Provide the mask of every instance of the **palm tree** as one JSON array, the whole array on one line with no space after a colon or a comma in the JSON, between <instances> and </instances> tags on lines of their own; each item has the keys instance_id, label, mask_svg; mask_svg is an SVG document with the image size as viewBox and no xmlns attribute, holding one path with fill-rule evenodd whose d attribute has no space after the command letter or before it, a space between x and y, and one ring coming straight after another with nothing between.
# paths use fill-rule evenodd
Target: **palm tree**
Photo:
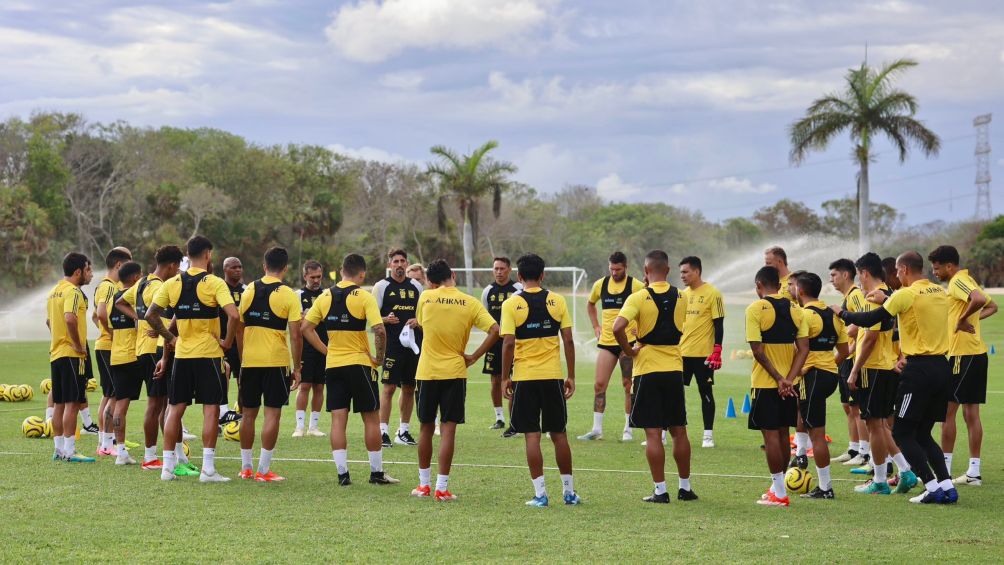
<instances>
[{"instance_id":1,"label":"palm tree","mask_svg":"<svg viewBox=\"0 0 1004 565\"><path fill-rule=\"evenodd\" d=\"M905 161L910 145L917 145L927 157L937 155L941 145L940 138L915 117L918 105L913 95L893 87L893 78L917 64L914 60L901 59L888 64L877 70L864 63L858 69L850 69L846 76L847 85L844 93L827 95L814 101L808 108L804 117L789 126L791 145L790 160L796 165L802 162L811 150L824 150L832 139L847 128L854 146L852 157L858 164L858 199L859 247L862 254L870 250L869 226L870 222L869 183L868 168L873 156L871 152L873 139L877 134L884 134L898 150L901 163Z\"/></svg>"},{"instance_id":2,"label":"palm tree","mask_svg":"<svg viewBox=\"0 0 1004 565\"><path fill-rule=\"evenodd\" d=\"M442 234L448 229L445 208L446 200L455 200L459 208L463 222L462 237L467 286L471 286L471 270L478 229L478 212L480 200L490 193L493 201L492 209L494 217L499 218L502 192L509 186L508 176L518 171L515 165L505 161L496 161L486 155L498 146L498 142L493 140L487 142L468 155L459 155L451 149L438 145L431 148L431 153L439 158L438 163L430 163L427 167L427 172L438 180L439 195L437 205L438 226Z\"/></svg>"}]
</instances>

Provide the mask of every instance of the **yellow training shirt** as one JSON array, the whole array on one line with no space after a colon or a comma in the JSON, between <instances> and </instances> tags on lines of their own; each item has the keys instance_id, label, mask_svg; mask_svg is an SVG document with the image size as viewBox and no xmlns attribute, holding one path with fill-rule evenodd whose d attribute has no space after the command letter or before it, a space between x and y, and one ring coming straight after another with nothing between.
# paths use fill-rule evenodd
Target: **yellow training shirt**
<instances>
[{"instance_id":1,"label":"yellow training shirt","mask_svg":"<svg viewBox=\"0 0 1004 565\"><path fill-rule=\"evenodd\" d=\"M218 358L223 356L223 351L219 343L220 335L220 320L217 316L210 319L177 319L178 337L175 352L176 358ZM207 306L221 308L234 303L224 279L208 273L197 285L196 292L199 301ZM165 282L158 288L152 303L162 308L176 308L181 295L182 285L180 274ZM193 277L205 271L204 269L191 268L186 272Z\"/></svg>"},{"instance_id":2,"label":"yellow training shirt","mask_svg":"<svg viewBox=\"0 0 1004 565\"><path fill-rule=\"evenodd\" d=\"M562 379L563 374L560 358L561 332L557 336L550 337L521 339L517 338L515 344L512 381ZM543 290L539 288L523 289L503 302L501 322L501 336L515 335L516 329L525 323L529 312L528 305L520 293L536 293ZM571 328L572 322L564 299L561 295L549 291L546 303L549 316L558 322L560 329Z\"/></svg>"},{"instance_id":3,"label":"yellow training shirt","mask_svg":"<svg viewBox=\"0 0 1004 565\"><path fill-rule=\"evenodd\" d=\"M961 269L953 276L949 282L947 291L950 301L948 324L949 332L949 356L976 355L985 354L989 350L981 337L980 320L980 310L975 311L967 320L975 328L975 334L956 331L957 324L961 316L967 308L970 295L973 291L977 291L990 301L990 298L969 274L968 269Z\"/></svg>"},{"instance_id":4,"label":"yellow training shirt","mask_svg":"<svg viewBox=\"0 0 1004 565\"><path fill-rule=\"evenodd\" d=\"M496 322L480 301L462 292L454 286L442 286L434 289L426 290L420 295L417 307L416 317L423 332L423 340L416 375L416 380L440 380L466 378L467 368L463 356L473 327L477 327L487 333Z\"/></svg>"},{"instance_id":5,"label":"yellow training shirt","mask_svg":"<svg viewBox=\"0 0 1004 565\"><path fill-rule=\"evenodd\" d=\"M246 325L243 334L243 352L241 362L241 367L289 367L291 363L290 352L287 337L287 329L278 330L266 327ZM287 320L287 324L298 323L301 319L300 302L295 291L287 285L279 285L269 296L268 301L269 307L274 314ZM246 288L240 298L239 314L242 322L246 323L245 314L251 306L255 296L255 283L250 283ZM260 279L263 284L281 283L280 279L266 275Z\"/></svg>"},{"instance_id":6,"label":"yellow training shirt","mask_svg":"<svg viewBox=\"0 0 1004 565\"><path fill-rule=\"evenodd\" d=\"M632 376L641 376L646 374L682 371L681 347L677 345L658 345L646 344L641 347L634 361ZM638 338L641 339L653 331L658 320L659 308L647 289L643 288L630 296L625 302L618 316L630 322L637 322ZM676 328L682 332L687 318L687 303L681 296L677 301L673 315ZM667 282L657 282L649 284L652 291L660 295L670 291L671 285Z\"/></svg>"},{"instance_id":7,"label":"yellow training shirt","mask_svg":"<svg viewBox=\"0 0 1004 565\"><path fill-rule=\"evenodd\" d=\"M67 329L64 314L69 313L77 315L77 329L80 345L86 349L87 342L86 331L86 315L88 307L87 299L80 288L65 280L58 282L50 292L47 301L47 319L49 323L51 336L50 349L50 361L63 357L85 358L86 354L76 352L73 348Z\"/></svg>"},{"instance_id":8,"label":"yellow training shirt","mask_svg":"<svg viewBox=\"0 0 1004 565\"><path fill-rule=\"evenodd\" d=\"M861 290L854 284L844 297L843 309L852 312L859 312L863 311L866 300ZM848 360L853 360L855 355L856 345L856 340L849 339L849 353ZM862 331L859 327L859 331Z\"/></svg>"},{"instance_id":9,"label":"yellow training shirt","mask_svg":"<svg viewBox=\"0 0 1004 565\"><path fill-rule=\"evenodd\" d=\"M111 315L113 307L113 298L116 292L122 288L121 283L114 282L106 276L98 285L95 291L95 312L100 304L105 304L109 316ZM95 350L112 350L112 335L99 320L99 336L95 342L94 347Z\"/></svg>"},{"instance_id":10,"label":"yellow training shirt","mask_svg":"<svg viewBox=\"0 0 1004 565\"><path fill-rule=\"evenodd\" d=\"M683 326L683 336L680 346L680 352L683 357L695 357L706 358L713 353L715 332L714 327L714 320L726 317L722 295L718 289L709 283L704 283L696 289L686 288L681 292L686 308L686 320Z\"/></svg>"},{"instance_id":11,"label":"yellow training shirt","mask_svg":"<svg viewBox=\"0 0 1004 565\"><path fill-rule=\"evenodd\" d=\"M807 331L807 336L810 341L818 337L823 330L824 323L821 315L808 307L813 307L824 309L828 307L820 300L806 304L802 311L803 318ZM810 351L804 366L806 370L815 369L836 373L838 369L836 364L834 351ZM838 316L834 315L832 317L837 339L836 344L848 344L848 337L845 323Z\"/></svg>"},{"instance_id":12,"label":"yellow training shirt","mask_svg":"<svg viewBox=\"0 0 1004 565\"><path fill-rule=\"evenodd\" d=\"M925 279L921 279L909 286L901 288L885 301L883 307L891 314L899 318L900 345L905 356L930 355L947 355L949 347L949 331L945 320L949 320L950 300L943 288Z\"/></svg>"},{"instance_id":13,"label":"yellow training shirt","mask_svg":"<svg viewBox=\"0 0 1004 565\"><path fill-rule=\"evenodd\" d=\"M163 338L159 336L150 338L146 333L153 328L141 317L138 322L136 345L136 355L155 354L158 346L163 346ZM152 273L145 276L150 282L145 286L142 298L145 305L149 308L153 300L157 290L162 284L161 279ZM122 298L135 309L137 304L137 296L140 282L138 282L124 292ZM170 321L165 319L163 325L168 326Z\"/></svg>"},{"instance_id":14,"label":"yellow training shirt","mask_svg":"<svg viewBox=\"0 0 1004 565\"><path fill-rule=\"evenodd\" d=\"M878 332L878 337L868 359L864 361L862 368L872 369L889 370L893 369L898 359L898 354L893 342L893 335L895 326L894 321L890 320L885 324L888 329L881 329L882 324L877 324L869 328L858 328L863 332ZM861 311L865 312L880 308L880 306L866 300ZM862 338L864 334L859 334L859 338L856 343L856 355L861 356ZM878 290L890 290L884 283L877 286Z\"/></svg>"},{"instance_id":15,"label":"yellow training shirt","mask_svg":"<svg viewBox=\"0 0 1004 565\"><path fill-rule=\"evenodd\" d=\"M763 333L769 331L774 327L776 316L775 307L765 299L760 299L747 307L745 314L746 342L763 342ZM785 377L791 368L795 354L794 340L790 343L763 343L765 354L778 373ZM777 388L777 383L758 362L754 361L753 370L751 378L752 388ZM797 330L796 339L808 337L808 327L803 320L803 311L788 300L792 321ZM775 294L768 297L778 299L784 297L779 294Z\"/></svg>"},{"instance_id":16,"label":"yellow training shirt","mask_svg":"<svg viewBox=\"0 0 1004 565\"><path fill-rule=\"evenodd\" d=\"M779 295L784 298L790 301L797 306L797 301L790 293L788 289L791 276L791 271L788 274L780 278L780 284Z\"/></svg>"},{"instance_id":17,"label":"yellow training shirt","mask_svg":"<svg viewBox=\"0 0 1004 565\"><path fill-rule=\"evenodd\" d=\"M351 365L363 365L374 368L370 356L370 347L366 331L328 330L328 354L326 360L326 368L332 368ZM365 320L369 328L383 323L375 297L370 293L358 287L346 297L346 308L352 317ZM332 301L331 290L327 289L315 300L305 317L311 323L320 324L328 314ZM351 282L339 281L336 286L343 289L354 285Z\"/></svg>"},{"instance_id":18,"label":"yellow training shirt","mask_svg":"<svg viewBox=\"0 0 1004 565\"><path fill-rule=\"evenodd\" d=\"M613 295L620 295L625 289L628 279L626 275L624 280L617 282L611 277L605 277L595 281L587 301L592 304L599 302L601 327L601 335L598 342L599 345L618 345L612 331L613 322L618 315L619 310L614 308L604 308L601 300L602 296L602 289L604 280L609 279L607 291ZM644 284L641 280L631 277L632 283L631 294L644 288ZM632 324L626 329L630 341L634 341L636 332L636 325Z\"/></svg>"},{"instance_id":19,"label":"yellow training shirt","mask_svg":"<svg viewBox=\"0 0 1004 565\"><path fill-rule=\"evenodd\" d=\"M137 332L136 325L134 322L130 327L121 329L113 329L112 336L112 344L110 358L110 365L116 366L131 363L137 361ZM114 308L112 301L108 314L112 314L111 308ZM138 283L135 283L130 289L138 287Z\"/></svg>"}]
</instances>

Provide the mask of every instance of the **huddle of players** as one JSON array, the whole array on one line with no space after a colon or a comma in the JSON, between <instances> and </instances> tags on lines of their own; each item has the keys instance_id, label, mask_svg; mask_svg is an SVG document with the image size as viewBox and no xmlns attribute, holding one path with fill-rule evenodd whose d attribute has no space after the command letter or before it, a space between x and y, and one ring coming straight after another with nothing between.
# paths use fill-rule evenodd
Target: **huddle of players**
<instances>
[{"instance_id":1,"label":"huddle of players","mask_svg":"<svg viewBox=\"0 0 1004 565\"><path fill-rule=\"evenodd\" d=\"M851 449L839 460L866 465L853 471L872 475L869 481L854 488L859 493L876 494L905 493L921 482L925 490L910 502L948 504L958 501L957 484L980 485L979 452L982 434L977 408L986 397L987 348L979 336L979 320L997 312L994 304L964 269L959 269L959 253L952 246L941 246L928 255L937 278L948 283L948 292L925 277L923 258L914 251L886 261L869 252L854 262L844 258L830 264L830 281L844 296L843 305L827 307L819 298L823 281L813 273L789 272L784 249L774 247L765 251L765 265L754 277L758 300L746 309L746 336L755 357L748 428L761 430L772 485L757 503L770 506L789 506L784 479L789 427L796 426L796 454L789 466L807 467L806 447L812 444L820 484L803 498L834 499L825 434L826 399L840 388L851 435ZM953 481L949 473L950 455L946 456L930 434L936 422L943 422L942 443L949 453L954 446L955 414L961 403L970 433L970 469ZM889 478L893 462L900 474ZM853 285L856 275L862 288Z\"/></svg>"}]
</instances>

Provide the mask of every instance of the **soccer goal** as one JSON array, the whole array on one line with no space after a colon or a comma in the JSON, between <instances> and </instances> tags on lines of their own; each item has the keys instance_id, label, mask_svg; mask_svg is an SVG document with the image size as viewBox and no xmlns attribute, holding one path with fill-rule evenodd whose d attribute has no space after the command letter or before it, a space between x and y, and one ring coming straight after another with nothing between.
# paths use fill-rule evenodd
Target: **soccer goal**
<instances>
[{"instance_id":1,"label":"soccer goal","mask_svg":"<svg viewBox=\"0 0 1004 565\"><path fill-rule=\"evenodd\" d=\"M545 272L544 286L550 290L564 296L572 316L574 337L577 343L584 343L595 339L591 328L591 324L585 315L584 309L589 290L587 272L582 268L561 266L553 267L547 266ZM460 268L454 269L458 287L473 296L480 298L483 289L494 280L493 269L485 267L468 269ZM515 279L517 269L514 265L512 277ZM392 273L387 268L386 277Z\"/></svg>"}]
</instances>

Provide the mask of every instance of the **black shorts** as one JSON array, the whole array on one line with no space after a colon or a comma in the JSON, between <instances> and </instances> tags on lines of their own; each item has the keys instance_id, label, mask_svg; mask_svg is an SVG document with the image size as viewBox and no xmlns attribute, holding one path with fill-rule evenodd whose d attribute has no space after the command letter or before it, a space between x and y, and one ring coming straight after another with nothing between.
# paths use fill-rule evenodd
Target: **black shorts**
<instances>
[{"instance_id":1,"label":"black shorts","mask_svg":"<svg viewBox=\"0 0 1004 565\"><path fill-rule=\"evenodd\" d=\"M326 381L326 407L328 412L350 408L350 403L354 413L372 412L379 409L378 376L376 369L366 365L349 365L326 369L325 375Z\"/></svg>"},{"instance_id":2,"label":"black shorts","mask_svg":"<svg viewBox=\"0 0 1004 565\"><path fill-rule=\"evenodd\" d=\"M702 357L683 357L683 381L685 386L689 386L693 377L697 377L699 386L703 383L709 385L714 385L714 371L705 364L706 358Z\"/></svg>"},{"instance_id":3,"label":"black shorts","mask_svg":"<svg viewBox=\"0 0 1004 565\"><path fill-rule=\"evenodd\" d=\"M280 408L288 404L291 383L288 367L243 367L240 374L239 385L239 396L240 406L248 408L259 408L263 402L266 408Z\"/></svg>"},{"instance_id":4,"label":"black shorts","mask_svg":"<svg viewBox=\"0 0 1004 565\"><path fill-rule=\"evenodd\" d=\"M164 397L168 396L168 385L171 379L171 373L173 369L173 364L167 368L169 369L162 378L156 379L153 378L154 372L156 368L156 363L161 359L162 351L159 347L156 354L148 353L139 355L140 369L140 373L146 384L147 397Z\"/></svg>"},{"instance_id":5,"label":"black shorts","mask_svg":"<svg viewBox=\"0 0 1004 565\"><path fill-rule=\"evenodd\" d=\"M502 370L502 350L503 340L500 338L485 355L482 373L487 375L496 376L501 376Z\"/></svg>"},{"instance_id":6,"label":"black shorts","mask_svg":"<svg viewBox=\"0 0 1004 565\"><path fill-rule=\"evenodd\" d=\"M116 400L138 400L142 389L143 379L141 372L141 362L138 360L128 363L111 366L111 370L114 383L114 392Z\"/></svg>"},{"instance_id":7,"label":"black shorts","mask_svg":"<svg viewBox=\"0 0 1004 565\"><path fill-rule=\"evenodd\" d=\"M751 393L751 410L748 417L748 429L773 430L797 426L797 397L786 397L782 398L776 388L752 388Z\"/></svg>"},{"instance_id":8,"label":"black shorts","mask_svg":"<svg viewBox=\"0 0 1004 565\"><path fill-rule=\"evenodd\" d=\"M457 378L442 380L422 380L417 382L416 395L417 413L419 422L425 424L435 423L438 412L441 422L448 422L463 424L465 420L466 378Z\"/></svg>"},{"instance_id":9,"label":"black shorts","mask_svg":"<svg viewBox=\"0 0 1004 565\"><path fill-rule=\"evenodd\" d=\"M228 403L226 379L223 368L223 357L219 358L175 358L173 364L173 374L168 386L169 404L173 405L194 403L206 405L220 405Z\"/></svg>"},{"instance_id":10,"label":"black shorts","mask_svg":"<svg viewBox=\"0 0 1004 565\"><path fill-rule=\"evenodd\" d=\"M809 370L796 387L798 394L798 404L799 412L806 427L810 429L825 427L826 421L826 400L837 390L839 378L837 374L816 368Z\"/></svg>"},{"instance_id":11,"label":"black shorts","mask_svg":"<svg viewBox=\"0 0 1004 565\"><path fill-rule=\"evenodd\" d=\"M325 381L325 371L326 359L321 356L312 356L308 357L304 356L301 369L301 383L314 384L324 385Z\"/></svg>"},{"instance_id":12,"label":"black shorts","mask_svg":"<svg viewBox=\"0 0 1004 565\"><path fill-rule=\"evenodd\" d=\"M84 365L87 361L87 358L67 357L60 357L50 362L51 390L54 404L79 403L86 403L86 394L87 378L84 372Z\"/></svg>"},{"instance_id":13,"label":"black shorts","mask_svg":"<svg viewBox=\"0 0 1004 565\"><path fill-rule=\"evenodd\" d=\"M224 356L227 363L230 367L230 376L239 378L241 373L242 365L237 346L235 345L224 352Z\"/></svg>"},{"instance_id":14,"label":"black shorts","mask_svg":"<svg viewBox=\"0 0 1004 565\"><path fill-rule=\"evenodd\" d=\"M399 347L387 351L383 367L381 383L386 384L390 384L398 386L415 385L415 380L419 356L417 355L409 348Z\"/></svg>"},{"instance_id":15,"label":"black shorts","mask_svg":"<svg viewBox=\"0 0 1004 565\"><path fill-rule=\"evenodd\" d=\"M986 404L986 398L988 367L988 355L984 353L979 355L954 356L949 358L949 362L951 369L952 396L949 400L961 404Z\"/></svg>"},{"instance_id":16,"label":"black shorts","mask_svg":"<svg viewBox=\"0 0 1004 565\"><path fill-rule=\"evenodd\" d=\"M517 433L539 433L543 432L560 433L566 433L567 415L566 402L564 396L564 381L560 379L547 379L545 380L527 380L514 382L514 389L510 413L510 425Z\"/></svg>"},{"instance_id":17,"label":"black shorts","mask_svg":"<svg viewBox=\"0 0 1004 565\"><path fill-rule=\"evenodd\" d=\"M852 391L850 391L846 382L854 363L853 357L844 360L838 368L838 387L840 395L840 404L857 405L857 402Z\"/></svg>"},{"instance_id":18,"label":"black shorts","mask_svg":"<svg viewBox=\"0 0 1004 565\"><path fill-rule=\"evenodd\" d=\"M860 410L860 416L862 420L887 418L894 413L893 408L896 397L897 375L893 370L871 369L861 369L857 383L858 388L855 392Z\"/></svg>"},{"instance_id":19,"label":"black shorts","mask_svg":"<svg viewBox=\"0 0 1004 565\"><path fill-rule=\"evenodd\" d=\"M687 425L685 396L682 371L648 373L634 377L631 398L631 409L629 417L629 425L634 428L655 428L662 429Z\"/></svg>"},{"instance_id":20,"label":"black shorts","mask_svg":"<svg viewBox=\"0 0 1004 565\"><path fill-rule=\"evenodd\" d=\"M89 345L85 345L86 351L86 360L83 369L82 375L85 379L85 383L91 379L95 377L93 370L92 357L92 353L89 347Z\"/></svg>"},{"instance_id":21,"label":"black shorts","mask_svg":"<svg viewBox=\"0 0 1004 565\"><path fill-rule=\"evenodd\" d=\"M99 383L104 397L115 397L114 384L110 361L111 355L111 350L95 350L95 354L97 358L98 371L99 375Z\"/></svg>"},{"instance_id":22,"label":"black shorts","mask_svg":"<svg viewBox=\"0 0 1004 565\"><path fill-rule=\"evenodd\" d=\"M913 356L908 358L901 374L896 398L898 407L897 418L912 421L945 422L948 401L951 397L951 377L949 364L945 356Z\"/></svg>"},{"instance_id":23,"label":"black shorts","mask_svg":"<svg viewBox=\"0 0 1004 565\"><path fill-rule=\"evenodd\" d=\"M607 351L619 358L623 353L621 346L616 344L612 345L605 345L597 344L597 348L602 350ZM636 343L633 341L629 343L632 347Z\"/></svg>"}]
</instances>

